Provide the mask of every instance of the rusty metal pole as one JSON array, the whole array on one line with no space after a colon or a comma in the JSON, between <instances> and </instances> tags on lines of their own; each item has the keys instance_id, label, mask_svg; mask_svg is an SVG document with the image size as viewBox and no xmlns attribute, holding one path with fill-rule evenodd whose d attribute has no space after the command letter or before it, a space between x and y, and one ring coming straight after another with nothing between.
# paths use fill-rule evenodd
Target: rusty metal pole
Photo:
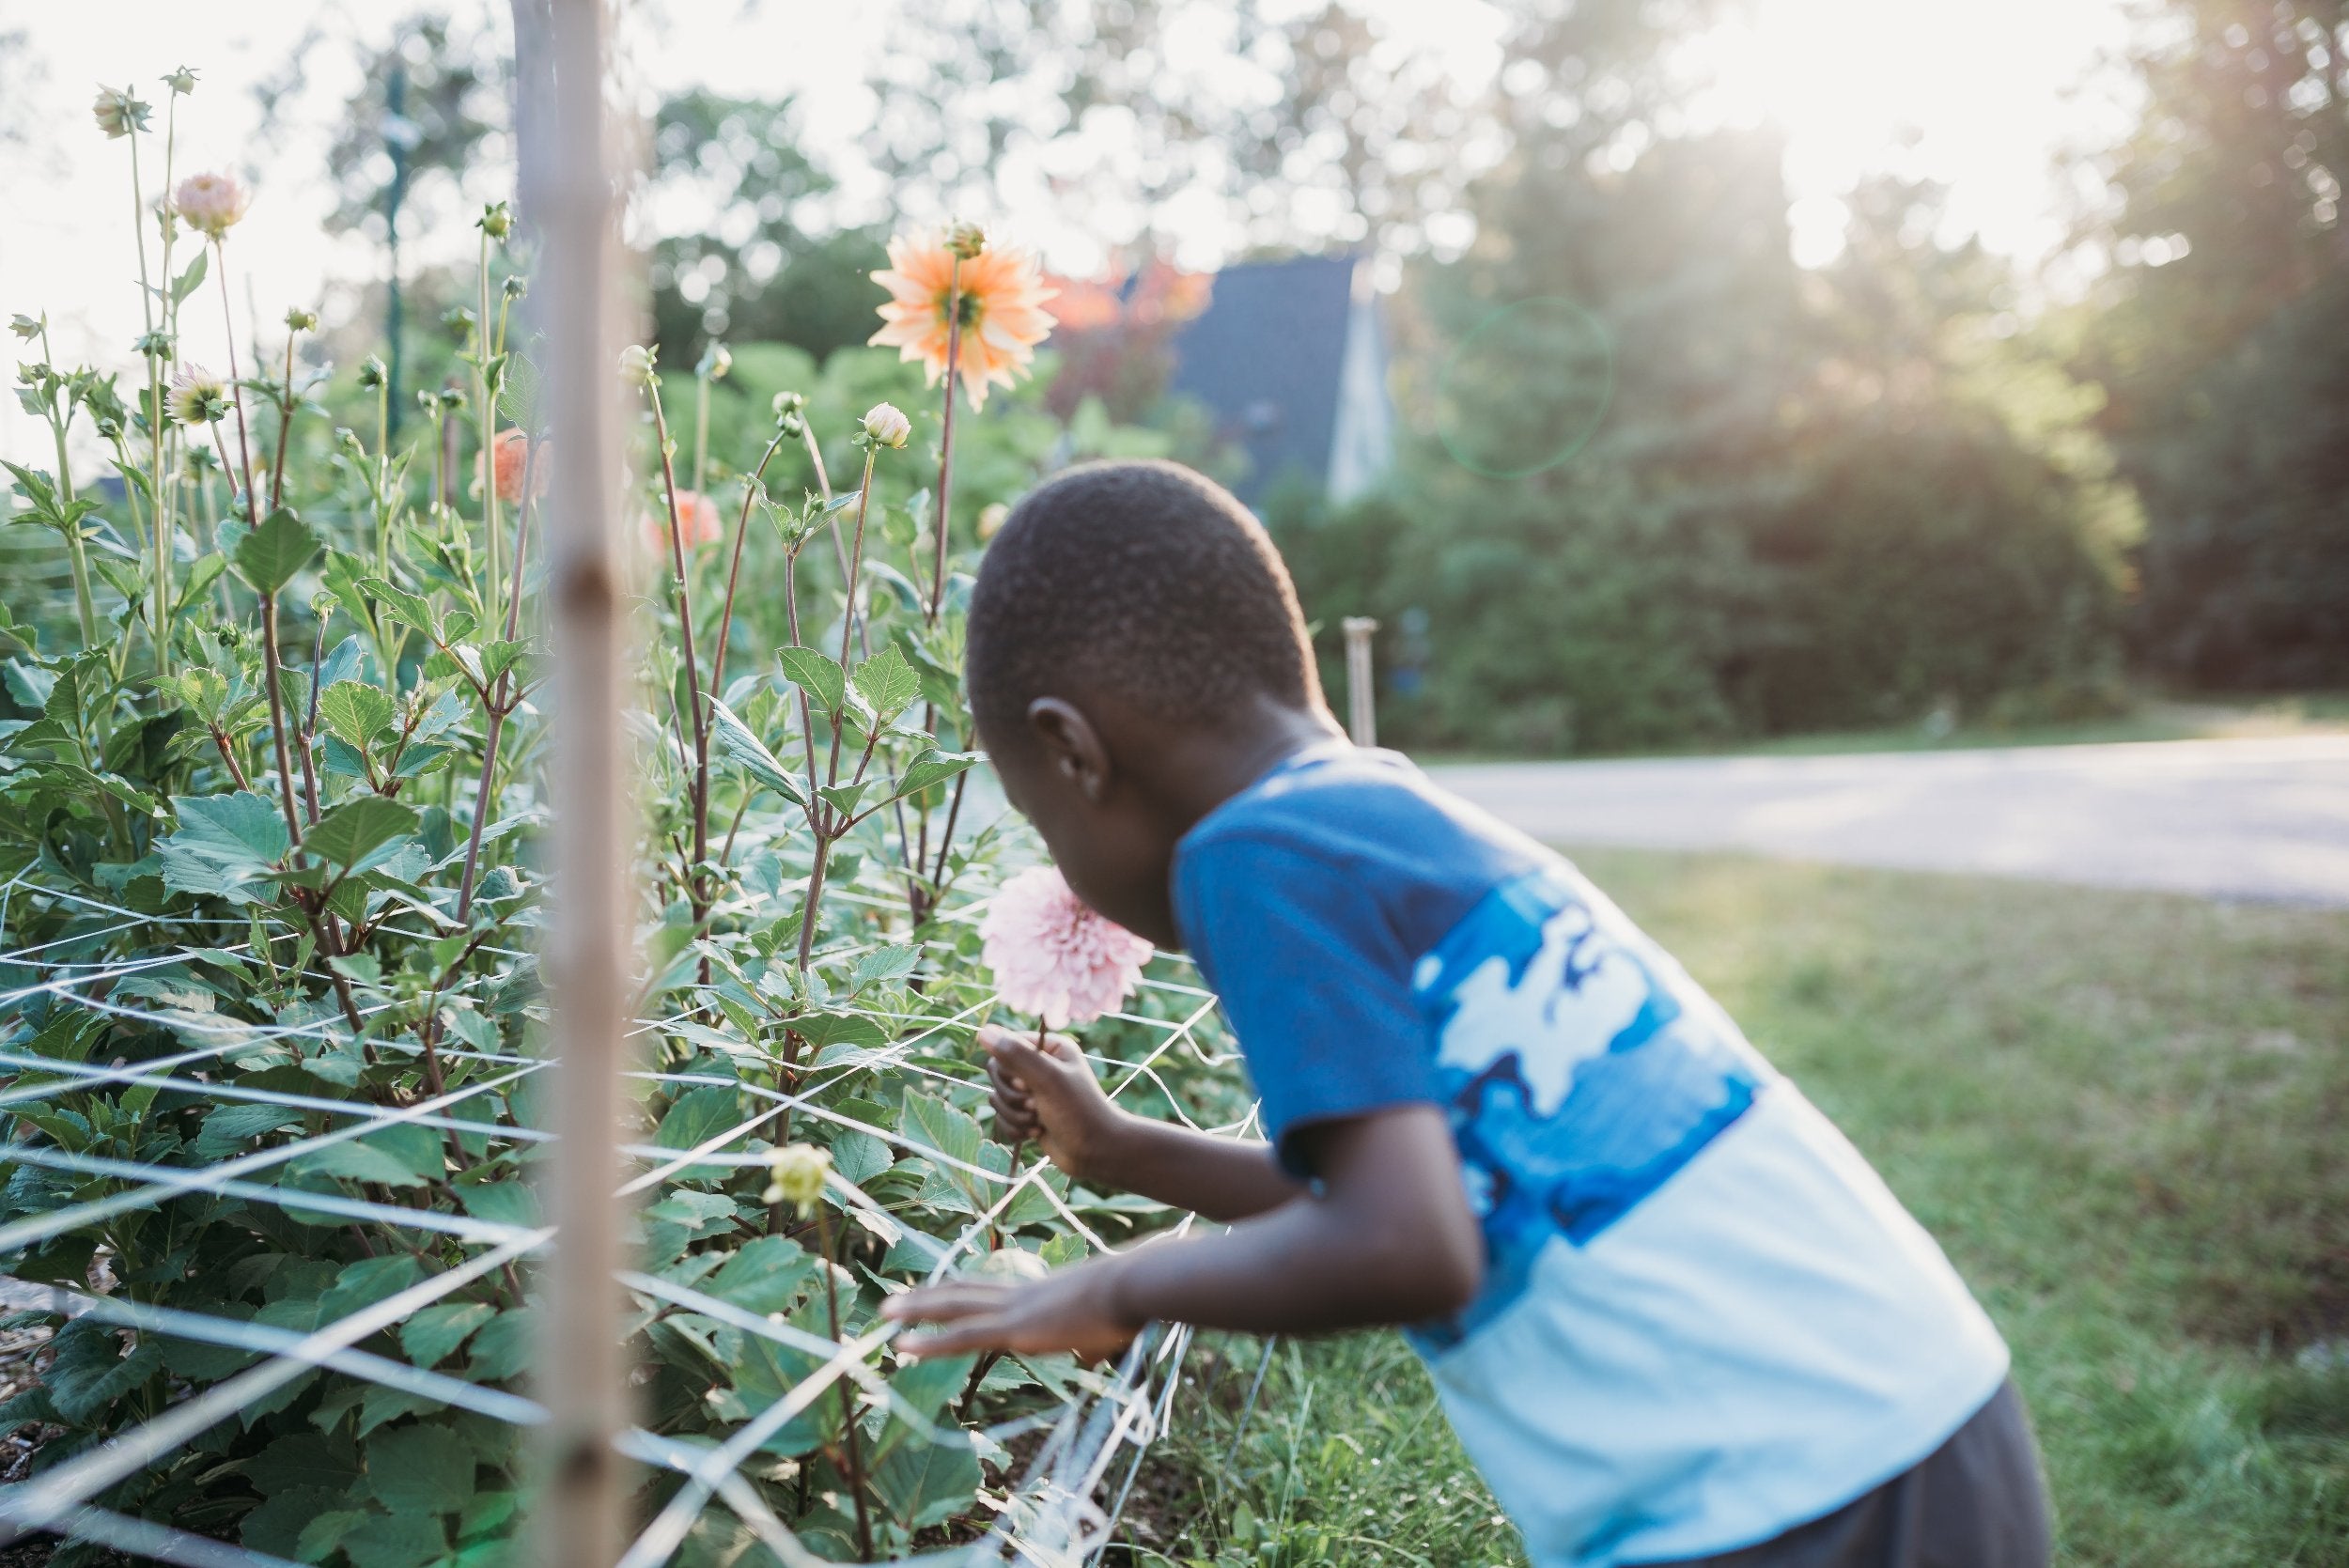
<instances>
[{"instance_id":1,"label":"rusty metal pole","mask_svg":"<svg viewBox=\"0 0 2349 1568\"><path fill-rule=\"evenodd\" d=\"M1342 623L1346 644L1350 737L1358 746L1376 746L1375 688L1372 657L1372 639L1380 623L1370 617L1346 617Z\"/></svg>"},{"instance_id":2,"label":"rusty metal pole","mask_svg":"<svg viewBox=\"0 0 2349 1568\"><path fill-rule=\"evenodd\" d=\"M626 1301L616 1277L623 1262L618 1141L628 985L636 969L630 928L634 808L621 722L629 665L616 520L620 441L616 360L622 338L619 135L606 106L610 15L603 0L515 0L521 216L535 237L538 274L531 297L543 337L553 484L545 515L548 608L552 640L552 928L544 959L552 998L555 1147L542 1177L545 1206L557 1234L537 1282L543 1329L536 1390L550 1411L529 1536L534 1561L551 1568L610 1568L626 1546L630 1478L614 1444L630 1421L630 1376L621 1334Z\"/></svg>"}]
</instances>

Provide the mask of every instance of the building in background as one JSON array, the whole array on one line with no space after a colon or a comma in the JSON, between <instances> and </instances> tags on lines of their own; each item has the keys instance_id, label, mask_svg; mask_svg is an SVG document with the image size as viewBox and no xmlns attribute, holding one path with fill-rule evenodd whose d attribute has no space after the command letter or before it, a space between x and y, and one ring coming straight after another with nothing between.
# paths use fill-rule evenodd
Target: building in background
<instances>
[{"instance_id":1,"label":"building in background","mask_svg":"<svg viewBox=\"0 0 2349 1568\"><path fill-rule=\"evenodd\" d=\"M1334 505L1374 490L1392 467L1395 416L1388 386L1388 344L1368 262L1353 256L1236 264L1214 275L1206 304L1172 335L1170 391L1208 408L1221 438L1246 452L1250 466L1236 489L1252 505L1283 483L1308 484Z\"/></svg>"}]
</instances>

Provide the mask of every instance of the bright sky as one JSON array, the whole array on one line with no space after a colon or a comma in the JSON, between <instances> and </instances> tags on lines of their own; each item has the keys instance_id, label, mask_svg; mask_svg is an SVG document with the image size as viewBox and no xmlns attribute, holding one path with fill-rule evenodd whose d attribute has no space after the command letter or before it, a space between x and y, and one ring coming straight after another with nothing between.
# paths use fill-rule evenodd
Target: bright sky
<instances>
[{"instance_id":1,"label":"bright sky","mask_svg":"<svg viewBox=\"0 0 2349 1568\"><path fill-rule=\"evenodd\" d=\"M358 69L343 37L381 38L407 7L261 0L208 6L148 0L59 5L51 0L0 0L0 36L22 28L29 40L0 84L23 84L31 113L5 116L29 133L21 145L0 144L0 313L48 311L59 358L128 367L139 324L127 147L99 134L87 108L98 82L133 83L163 110L167 96L157 78L184 62L202 72L198 93L181 102L179 169L257 164L257 200L229 242L234 306L272 325L289 304L319 304L322 278L366 279L381 272L381 253L360 241L330 241L319 225L331 202L318 154ZM2120 122L2111 90L2074 96L2098 57L2124 40L2127 0L1747 0L1749 20L1694 47L1690 64L1715 70L1723 85L1714 111L1735 122L1772 116L1786 130L1797 258L1814 263L1832 256L1843 214L1836 197L1870 170L1893 163L1952 186L1952 226L2028 262L2046 256L2060 234L2054 148L2107 138ZM696 85L739 95L798 93L815 151L853 146L873 104L863 81L895 8L922 1L668 0L632 23L626 57L647 95ZM1367 0L1404 46L1439 54L1464 81L1478 81L1498 67L1496 15L1479 0ZM996 222L1041 246L1055 268L1081 272L1100 265L1103 236L1070 230L1040 176ZM291 134L275 155L257 153L253 84L282 70L299 39L322 18L336 41L312 50ZM215 281L189 317L188 352L220 367L223 333ZM1231 243L1207 213L1179 224L1192 265L1212 265ZM9 399L0 406L0 449L14 452L39 434ZM459 14L505 19L504 4L455 0ZM159 144L148 142L144 173L153 189ZM437 236L440 246L469 245L469 233Z\"/></svg>"}]
</instances>

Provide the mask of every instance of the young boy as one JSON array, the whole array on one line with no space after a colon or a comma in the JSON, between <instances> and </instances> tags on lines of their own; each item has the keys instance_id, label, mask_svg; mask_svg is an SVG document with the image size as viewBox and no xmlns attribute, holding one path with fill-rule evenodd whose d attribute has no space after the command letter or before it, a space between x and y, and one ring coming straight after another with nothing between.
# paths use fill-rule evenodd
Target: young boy
<instances>
[{"instance_id":1,"label":"young boy","mask_svg":"<svg viewBox=\"0 0 2349 1568\"><path fill-rule=\"evenodd\" d=\"M1351 747L1325 709L1293 587L1267 535L1228 492L1176 464L1115 462L1069 470L1022 500L987 553L972 604L966 678L979 731L1011 803L1034 821L1075 893L1111 920L1196 958L1240 1039L1271 1144L1239 1143L1135 1117L1106 1099L1073 1044L985 1031L1001 1134L1034 1141L1067 1173L1234 1222L1224 1233L1150 1244L1032 1282L957 1281L894 1298L891 1315L935 1325L902 1346L930 1356L985 1348L1112 1354L1153 1319L1273 1334L1404 1325L1468 1450L1519 1528L1536 1568L1704 1562L1750 1568L2035 1568L2048 1558L2043 1485L2003 1343L1940 1252L1834 1127L1760 1057L1685 972L1562 859L1443 793L1400 756Z\"/></svg>"}]
</instances>

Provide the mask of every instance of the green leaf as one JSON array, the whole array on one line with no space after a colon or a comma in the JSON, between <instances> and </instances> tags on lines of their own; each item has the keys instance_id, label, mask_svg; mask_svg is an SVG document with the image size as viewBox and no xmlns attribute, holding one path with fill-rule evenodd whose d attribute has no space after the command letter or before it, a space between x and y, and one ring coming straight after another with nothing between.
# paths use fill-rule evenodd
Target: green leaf
<instances>
[{"instance_id":1,"label":"green leaf","mask_svg":"<svg viewBox=\"0 0 2349 1568\"><path fill-rule=\"evenodd\" d=\"M948 1401L957 1395L977 1358L972 1354L932 1358L926 1358L902 1368L888 1380L891 1389L910 1405L921 1421L935 1421Z\"/></svg>"},{"instance_id":2,"label":"green leaf","mask_svg":"<svg viewBox=\"0 0 2349 1568\"><path fill-rule=\"evenodd\" d=\"M536 1228L541 1223L540 1209L535 1192L525 1181L507 1180L461 1186L458 1190L467 1213L476 1219L525 1228Z\"/></svg>"},{"instance_id":3,"label":"green leaf","mask_svg":"<svg viewBox=\"0 0 2349 1568\"><path fill-rule=\"evenodd\" d=\"M937 1442L911 1440L894 1450L872 1472L874 1488L897 1521L908 1530L918 1530L945 1522L969 1507L983 1479L978 1458L968 1439L958 1435Z\"/></svg>"},{"instance_id":4,"label":"green leaf","mask_svg":"<svg viewBox=\"0 0 2349 1568\"><path fill-rule=\"evenodd\" d=\"M757 1314L787 1312L804 1290L818 1277L819 1261L788 1237L771 1235L755 1238L738 1250L704 1288L710 1294Z\"/></svg>"},{"instance_id":5,"label":"green leaf","mask_svg":"<svg viewBox=\"0 0 2349 1568\"><path fill-rule=\"evenodd\" d=\"M498 1309L488 1303L442 1303L418 1311L399 1329L401 1345L416 1367L430 1369L448 1358L477 1329L496 1315Z\"/></svg>"},{"instance_id":6,"label":"green leaf","mask_svg":"<svg viewBox=\"0 0 2349 1568\"><path fill-rule=\"evenodd\" d=\"M877 982L898 979L910 975L920 962L921 948L911 945L885 945L864 955L857 960L850 973L849 987L852 993Z\"/></svg>"},{"instance_id":7,"label":"green leaf","mask_svg":"<svg viewBox=\"0 0 2349 1568\"><path fill-rule=\"evenodd\" d=\"M334 1323L416 1284L424 1277L421 1265L415 1258L404 1252L383 1257L364 1259L342 1267L334 1283L318 1300L318 1321Z\"/></svg>"},{"instance_id":8,"label":"green leaf","mask_svg":"<svg viewBox=\"0 0 2349 1568\"><path fill-rule=\"evenodd\" d=\"M302 1112L291 1109L261 1104L234 1104L218 1107L206 1115L191 1150L200 1161L218 1161L242 1152L247 1144L263 1135L302 1123Z\"/></svg>"},{"instance_id":9,"label":"green leaf","mask_svg":"<svg viewBox=\"0 0 2349 1568\"><path fill-rule=\"evenodd\" d=\"M851 1129L843 1129L834 1134L830 1144L834 1169L844 1179L860 1186L890 1169L894 1162L894 1157L887 1143L871 1133Z\"/></svg>"},{"instance_id":10,"label":"green leaf","mask_svg":"<svg viewBox=\"0 0 2349 1568\"><path fill-rule=\"evenodd\" d=\"M303 849L347 870L362 867L375 852L400 836L415 831L420 819L412 807L380 797L366 794L328 810L304 836Z\"/></svg>"},{"instance_id":11,"label":"green leaf","mask_svg":"<svg viewBox=\"0 0 2349 1568\"><path fill-rule=\"evenodd\" d=\"M712 1085L692 1090L678 1098L662 1117L654 1141L659 1147L678 1150L694 1148L743 1120L738 1108L738 1091L728 1087Z\"/></svg>"},{"instance_id":12,"label":"green leaf","mask_svg":"<svg viewBox=\"0 0 2349 1568\"><path fill-rule=\"evenodd\" d=\"M984 753L946 752L932 749L925 751L911 763L892 785L890 798L894 799L912 795L955 777L985 760Z\"/></svg>"},{"instance_id":13,"label":"green leaf","mask_svg":"<svg viewBox=\"0 0 2349 1568\"><path fill-rule=\"evenodd\" d=\"M858 666L853 677L856 689L870 703L879 722L885 722L912 703L920 694L919 675L894 643Z\"/></svg>"},{"instance_id":14,"label":"green leaf","mask_svg":"<svg viewBox=\"0 0 2349 1568\"><path fill-rule=\"evenodd\" d=\"M394 698L381 688L362 681L346 679L331 683L319 695L319 719L326 730L356 750L365 751L375 738L392 726L396 712Z\"/></svg>"},{"instance_id":15,"label":"green leaf","mask_svg":"<svg viewBox=\"0 0 2349 1568\"><path fill-rule=\"evenodd\" d=\"M792 1018L786 1026L818 1049L840 1044L870 1048L887 1045L889 1033L879 1022L863 1014L817 1012Z\"/></svg>"},{"instance_id":16,"label":"green leaf","mask_svg":"<svg viewBox=\"0 0 2349 1568\"><path fill-rule=\"evenodd\" d=\"M860 800L871 786L872 780L822 787L817 791L820 797L845 815L852 815Z\"/></svg>"},{"instance_id":17,"label":"green leaf","mask_svg":"<svg viewBox=\"0 0 2349 1568\"><path fill-rule=\"evenodd\" d=\"M979 1124L972 1116L938 1099L910 1091L904 1097L905 1115L900 1128L910 1140L964 1164L977 1164L983 1138Z\"/></svg>"},{"instance_id":18,"label":"green leaf","mask_svg":"<svg viewBox=\"0 0 2349 1568\"><path fill-rule=\"evenodd\" d=\"M241 902L252 902L251 886L265 879L288 849L290 842L280 809L257 793L245 791L224 795L183 798L177 802L179 831L156 848L166 890L226 897Z\"/></svg>"},{"instance_id":19,"label":"green leaf","mask_svg":"<svg viewBox=\"0 0 2349 1568\"><path fill-rule=\"evenodd\" d=\"M316 1514L302 1526L292 1555L293 1560L304 1562L323 1562L330 1557L343 1539L351 1529L371 1516L361 1510L331 1509Z\"/></svg>"},{"instance_id":20,"label":"green leaf","mask_svg":"<svg viewBox=\"0 0 2349 1568\"><path fill-rule=\"evenodd\" d=\"M345 1495L357 1479L358 1471L346 1440L322 1441L314 1436L285 1436L276 1439L244 1466L247 1477L264 1496L274 1496L288 1490L316 1488Z\"/></svg>"},{"instance_id":21,"label":"green leaf","mask_svg":"<svg viewBox=\"0 0 2349 1568\"><path fill-rule=\"evenodd\" d=\"M503 385L497 400L499 411L511 424L528 432L537 428L543 377L534 363L518 352L506 356Z\"/></svg>"},{"instance_id":22,"label":"green leaf","mask_svg":"<svg viewBox=\"0 0 2349 1568\"><path fill-rule=\"evenodd\" d=\"M397 1514L433 1514L459 1513L473 1499L475 1460L473 1452L454 1431L440 1425L417 1424L380 1433L366 1443L366 1467L369 1488L376 1499Z\"/></svg>"},{"instance_id":23,"label":"green leaf","mask_svg":"<svg viewBox=\"0 0 2349 1568\"><path fill-rule=\"evenodd\" d=\"M53 1340L54 1358L41 1379L56 1410L70 1423L82 1424L104 1411L115 1400L144 1384L163 1364L160 1345L143 1339L125 1356L119 1332L89 1318L79 1318L64 1326Z\"/></svg>"},{"instance_id":24,"label":"green leaf","mask_svg":"<svg viewBox=\"0 0 2349 1568\"><path fill-rule=\"evenodd\" d=\"M237 543L232 562L240 577L259 594L273 595L308 565L323 547L323 540L289 509L280 507Z\"/></svg>"},{"instance_id":25,"label":"green leaf","mask_svg":"<svg viewBox=\"0 0 2349 1568\"><path fill-rule=\"evenodd\" d=\"M847 678L839 664L826 655L805 647L794 645L778 650L778 656L787 678L806 691L818 707L827 712L838 709L845 699Z\"/></svg>"},{"instance_id":26,"label":"green leaf","mask_svg":"<svg viewBox=\"0 0 2349 1568\"><path fill-rule=\"evenodd\" d=\"M474 1381L502 1381L521 1373L537 1346L537 1325L526 1309L513 1309L503 1312L473 1336L468 1355L467 1374Z\"/></svg>"},{"instance_id":27,"label":"green leaf","mask_svg":"<svg viewBox=\"0 0 2349 1568\"><path fill-rule=\"evenodd\" d=\"M316 1487L299 1487L275 1493L246 1515L240 1525L240 1540L246 1548L276 1558L296 1560L318 1560L302 1557L300 1545L310 1523L320 1515L329 1514L350 1500L345 1495Z\"/></svg>"},{"instance_id":28,"label":"green leaf","mask_svg":"<svg viewBox=\"0 0 2349 1568\"><path fill-rule=\"evenodd\" d=\"M804 788L739 717L723 702L712 698L712 715L719 756L733 761L762 785L782 795L794 805L804 807L806 802Z\"/></svg>"},{"instance_id":29,"label":"green leaf","mask_svg":"<svg viewBox=\"0 0 2349 1568\"><path fill-rule=\"evenodd\" d=\"M437 1518L416 1514L368 1515L341 1539L340 1547L355 1568L422 1568L425 1564L437 1562L448 1551L444 1528Z\"/></svg>"},{"instance_id":30,"label":"green leaf","mask_svg":"<svg viewBox=\"0 0 2349 1568\"><path fill-rule=\"evenodd\" d=\"M205 281L208 270L208 253L199 247L188 267L171 285L171 295L174 304L183 303Z\"/></svg>"},{"instance_id":31,"label":"green leaf","mask_svg":"<svg viewBox=\"0 0 2349 1568\"><path fill-rule=\"evenodd\" d=\"M438 635L438 622L428 600L379 578L365 578L358 584L371 602L386 616L431 637ZM348 606L356 618L360 606Z\"/></svg>"}]
</instances>

